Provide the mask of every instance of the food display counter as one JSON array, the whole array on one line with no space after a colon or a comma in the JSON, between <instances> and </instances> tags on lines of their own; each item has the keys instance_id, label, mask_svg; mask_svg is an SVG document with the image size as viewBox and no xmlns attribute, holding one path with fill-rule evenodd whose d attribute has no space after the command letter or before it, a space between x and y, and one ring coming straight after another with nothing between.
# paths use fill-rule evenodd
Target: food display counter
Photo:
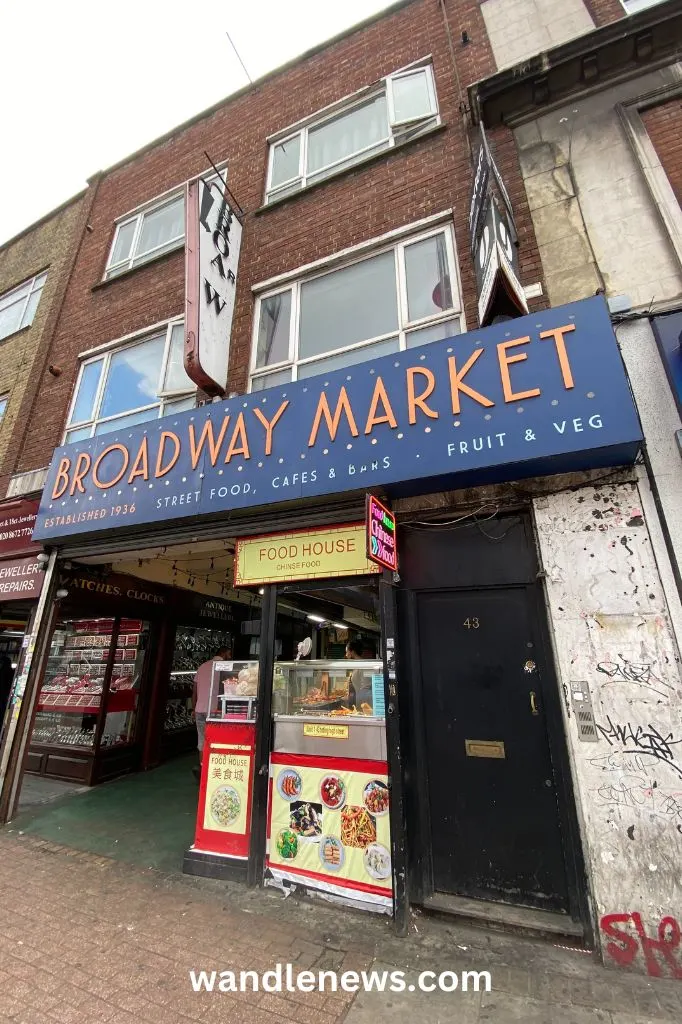
<instances>
[{"instance_id":1,"label":"food display counter","mask_svg":"<svg viewBox=\"0 0 682 1024\"><path fill-rule=\"evenodd\" d=\"M347 661L304 661L275 664L273 691L274 739L271 756L266 865L270 884L295 885L363 909L392 914L393 896L389 810L390 798L384 716L384 679L382 662L351 660Z\"/></svg>"},{"instance_id":2,"label":"food display counter","mask_svg":"<svg viewBox=\"0 0 682 1024\"><path fill-rule=\"evenodd\" d=\"M205 734L197 817L194 843L185 859L186 871L188 862L215 857L230 859L245 865L248 859L251 825L251 802L255 741L255 717L258 686L258 662L215 661L213 667Z\"/></svg>"}]
</instances>

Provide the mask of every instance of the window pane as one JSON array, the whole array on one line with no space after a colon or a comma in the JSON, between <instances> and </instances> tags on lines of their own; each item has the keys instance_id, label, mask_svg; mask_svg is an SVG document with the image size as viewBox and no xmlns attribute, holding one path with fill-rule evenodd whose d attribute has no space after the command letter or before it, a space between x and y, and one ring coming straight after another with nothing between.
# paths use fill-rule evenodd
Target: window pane
<instances>
[{"instance_id":1,"label":"window pane","mask_svg":"<svg viewBox=\"0 0 682 1024\"><path fill-rule=\"evenodd\" d=\"M194 390L195 386L186 373L184 367L184 324L180 323L173 326L164 383L164 391L169 392Z\"/></svg>"},{"instance_id":2,"label":"window pane","mask_svg":"<svg viewBox=\"0 0 682 1024\"><path fill-rule=\"evenodd\" d=\"M297 135L293 138L274 146L270 187L273 188L282 183L298 176L299 172L299 161L301 136Z\"/></svg>"},{"instance_id":3,"label":"window pane","mask_svg":"<svg viewBox=\"0 0 682 1024\"><path fill-rule=\"evenodd\" d=\"M388 137L388 120L385 94L383 93L367 103L343 114L331 121L309 131L308 140L307 173L311 174L323 167L342 160L359 151L369 147Z\"/></svg>"},{"instance_id":4,"label":"window pane","mask_svg":"<svg viewBox=\"0 0 682 1024\"><path fill-rule=\"evenodd\" d=\"M412 73L392 79L394 113L395 123L401 123L425 117L436 113L432 101L429 85L429 72L425 69L421 69Z\"/></svg>"},{"instance_id":5,"label":"window pane","mask_svg":"<svg viewBox=\"0 0 682 1024\"><path fill-rule=\"evenodd\" d=\"M1 296L0 297L0 310L2 310L17 303L23 303L30 288L31 282L29 281L21 286Z\"/></svg>"},{"instance_id":6,"label":"window pane","mask_svg":"<svg viewBox=\"0 0 682 1024\"><path fill-rule=\"evenodd\" d=\"M130 257L130 250L137 222L137 218L125 224L120 226L117 233L115 242L110 261L110 265L116 264Z\"/></svg>"},{"instance_id":7,"label":"window pane","mask_svg":"<svg viewBox=\"0 0 682 1024\"><path fill-rule=\"evenodd\" d=\"M291 289L265 299L260 303L260 318L257 347L256 366L262 367L287 360L289 356L290 324L291 306Z\"/></svg>"},{"instance_id":8,"label":"window pane","mask_svg":"<svg viewBox=\"0 0 682 1024\"><path fill-rule=\"evenodd\" d=\"M279 386L291 382L291 369L286 369L255 377L252 379L251 388L252 391L258 391L273 387Z\"/></svg>"},{"instance_id":9,"label":"window pane","mask_svg":"<svg viewBox=\"0 0 682 1024\"><path fill-rule=\"evenodd\" d=\"M328 353L335 349L395 331L398 327L396 280L394 255L391 251L303 284L301 288L301 302L299 358Z\"/></svg>"},{"instance_id":10,"label":"window pane","mask_svg":"<svg viewBox=\"0 0 682 1024\"><path fill-rule=\"evenodd\" d=\"M64 444L67 444L91 437L91 426L72 429L66 432Z\"/></svg>"},{"instance_id":11,"label":"window pane","mask_svg":"<svg viewBox=\"0 0 682 1024\"><path fill-rule=\"evenodd\" d=\"M25 295L19 301L0 309L0 339L8 336L19 329L20 323L25 301Z\"/></svg>"},{"instance_id":12,"label":"window pane","mask_svg":"<svg viewBox=\"0 0 682 1024\"><path fill-rule=\"evenodd\" d=\"M0 398L0 423L4 416L7 406L9 400L5 397Z\"/></svg>"},{"instance_id":13,"label":"window pane","mask_svg":"<svg viewBox=\"0 0 682 1024\"><path fill-rule=\"evenodd\" d=\"M317 361L299 365L297 378L301 379L343 368L390 354L398 350L398 338L391 338L365 347L356 349Z\"/></svg>"},{"instance_id":14,"label":"window pane","mask_svg":"<svg viewBox=\"0 0 682 1024\"><path fill-rule=\"evenodd\" d=\"M157 400L157 391L165 343L165 334L112 354L99 416L105 417L121 413L153 403Z\"/></svg>"},{"instance_id":15,"label":"window pane","mask_svg":"<svg viewBox=\"0 0 682 1024\"><path fill-rule=\"evenodd\" d=\"M26 309L22 317L21 326L24 327L32 324L35 314L42 292L42 287L32 292L27 304Z\"/></svg>"},{"instance_id":16,"label":"window pane","mask_svg":"<svg viewBox=\"0 0 682 1024\"><path fill-rule=\"evenodd\" d=\"M173 401L166 401L162 414L164 416L171 415L190 410L196 408L196 395L192 395L188 397Z\"/></svg>"},{"instance_id":17,"label":"window pane","mask_svg":"<svg viewBox=\"0 0 682 1024\"><path fill-rule=\"evenodd\" d=\"M100 359L83 366L77 395L70 421L74 423L91 420L94 414L94 403L100 379L100 375L104 359Z\"/></svg>"},{"instance_id":18,"label":"window pane","mask_svg":"<svg viewBox=\"0 0 682 1024\"><path fill-rule=\"evenodd\" d=\"M452 292L449 275L447 253L444 234L440 234L405 247L405 266L407 282L408 310L410 322L440 313L453 307Z\"/></svg>"},{"instance_id":19,"label":"window pane","mask_svg":"<svg viewBox=\"0 0 682 1024\"><path fill-rule=\"evenodd\" d=\"M102 422L97 424L95 431L95 435L100 435L116 431L148 421L158 418L159 412L159 406L126 415Z\"/></svg>"},{"instance_id":20,"label":"window pane","mask_svg":"<svg viewBox=\"0 0 682 1024\"><path fill-rule=\"evenodd\" d=\"M170 242L183 236L184 232L184 197L180 196L172 202L161 208L144 215L139 241L136 248L135 256L138 256Z\"/></svg>"},{"instance_id":21,"label":"window pane","mask_svg":"<svg viewBox=\"0 0 682 1024\"><path fill-rule=\"evenodd\" d=\"M461 327L459 319L452 319L411 332L406 335L406 348L412 348L436 341L443 340L452 337L461 333Z\"/></svg>"}]
</instances>

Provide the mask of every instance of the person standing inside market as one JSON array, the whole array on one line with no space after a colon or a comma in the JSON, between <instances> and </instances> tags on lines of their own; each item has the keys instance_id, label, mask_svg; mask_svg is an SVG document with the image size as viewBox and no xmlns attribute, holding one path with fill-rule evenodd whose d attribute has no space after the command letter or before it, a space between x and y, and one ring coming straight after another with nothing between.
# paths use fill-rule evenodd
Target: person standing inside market
<instances>
[{"instance_id":1,"label":"person standing inside market","mask_svg":"<svg viewBox=\"0 0 682 1024\"><path fill-rule=\"evenodd\" d=\"M350 676L349 683L349 698L348 703L350 707L356 706L358 710L362 710L361 705L366 704L371 710L373 704L372 683L370 678L361 670L353 670ZM363 660L363 643L358 639L349 641L346 645L346 660Z\"/></svg>"},{"instance_id":2,"label":"person standing inside market","mask_svg":"<svg viewBox=\"0 0 682 1024\"><path fill-rule=\"evenodd\" d=\"M201 765L203 757L206 717L207 717L214 662L229 660L231 653L228 648L222 647L216 651L213 657L200 665L195 674L193 688L192 705L197 733L197 746L199 754L199 764ZM199 775L199 769L194 768L195 775Z\"/></svg>"}]
</instances>

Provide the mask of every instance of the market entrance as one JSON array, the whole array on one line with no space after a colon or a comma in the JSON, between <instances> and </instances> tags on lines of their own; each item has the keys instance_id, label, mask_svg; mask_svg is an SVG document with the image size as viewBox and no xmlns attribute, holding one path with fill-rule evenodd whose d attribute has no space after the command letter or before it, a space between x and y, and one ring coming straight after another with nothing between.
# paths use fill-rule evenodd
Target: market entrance
<instances>
[{"instance_id":1,"label":"market entrance","mask_svg":"<svg viewBox=\"0 0 682 1024\"><path fill-rule=\"evenodd\" d=\"M410 718L413 764L411 793L413 854L416 868L414 898L428 906L457 910L457 899L484 900L568 914L573 912L570 867L570 797L562 768L557 684L547 650L530 522L522 515L492 516L486 523L430 524L403 528L403 574L407 590L402 593L401 611L405 636L409 637L412 707Z\"/></svg>"}]
</instances>

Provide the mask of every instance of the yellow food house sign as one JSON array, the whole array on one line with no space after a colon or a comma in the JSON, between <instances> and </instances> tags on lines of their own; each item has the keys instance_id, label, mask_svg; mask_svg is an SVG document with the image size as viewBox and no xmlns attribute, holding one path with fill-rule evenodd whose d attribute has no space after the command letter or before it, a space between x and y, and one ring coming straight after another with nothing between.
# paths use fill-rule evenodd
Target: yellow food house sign
<instances>
[{"instance_id":1,"label":"yellow food house sign","mask_svg":"<svg viewBox=\"0 0 682 1024\"><path fill-rule=\"evenodd\" d=\"M235 587L266 583L370 574L381 571L379 566L369 561L366 555L365 523L309 531L298 531L238 540L235 555Z\"/></svg>"}]
</instances>

